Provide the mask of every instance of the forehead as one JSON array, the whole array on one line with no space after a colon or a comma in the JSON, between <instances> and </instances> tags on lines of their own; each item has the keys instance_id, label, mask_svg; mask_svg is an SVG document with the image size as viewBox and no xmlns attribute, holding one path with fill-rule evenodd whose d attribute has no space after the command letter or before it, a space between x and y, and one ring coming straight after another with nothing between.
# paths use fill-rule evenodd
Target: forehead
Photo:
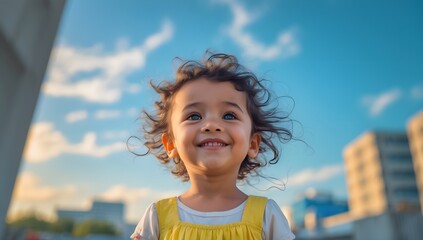
<instances>
[{"instance_id":1,"label":"forehead","mask_svg":"<svg viewBox=\"0 0 423 240\"><path fill-rule=\"evenodd\" d=\"M233 102L238 104L243 110L246 109L246 93L241 91L236 90L234 85L229 81L225 81L221 82L213 81L202 78L187 83L179 89L174 98L173 103L174 107L184 107L184 105L192 103L200 103L209 104L227 102Z\"/></svg>"}]
</instances>

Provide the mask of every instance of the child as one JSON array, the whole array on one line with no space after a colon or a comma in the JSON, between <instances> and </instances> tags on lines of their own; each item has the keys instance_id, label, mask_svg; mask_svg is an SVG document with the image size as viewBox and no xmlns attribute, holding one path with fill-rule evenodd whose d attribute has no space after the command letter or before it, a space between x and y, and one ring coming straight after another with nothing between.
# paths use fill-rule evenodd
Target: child
<instances>
[{"instance_id":1,"label":"child","mask_svg":"<svg viewBox=\"0 0 423 240\"><path fill-rule=\"evenodd\" d=\"M259 168L269 163L274 164L279 160L279 151L273 143L275 139L288 140L292 137L290 131L277 125L287 118L278 116L276 109L269 107L270 94L253 73L247 71L239 64L234 56L223 54L213 54L201 62L189 61L181 65L177 71L175 82L165 82L159 86L152 85L162 98L155 103L157 114L150 114L144 111L147 122L145 130L146 144L150 153L154 153L159 160L170 167L173 174L191 183L190 188L180 196L162 200L150 205L131 237L137 239L273 239L281 240L294 238L286 219L275 201L262 197L245 195L236 185L237 180L244 180L249 174L256 173ZM267 161L263 153L269 150L273 153L273 158Z\"/></svg>"}]
</instances>

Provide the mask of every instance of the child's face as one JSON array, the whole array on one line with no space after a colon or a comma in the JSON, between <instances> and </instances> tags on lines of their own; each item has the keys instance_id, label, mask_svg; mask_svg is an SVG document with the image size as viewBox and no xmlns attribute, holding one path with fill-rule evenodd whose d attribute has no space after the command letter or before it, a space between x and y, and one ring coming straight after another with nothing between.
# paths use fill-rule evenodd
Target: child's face
<instances>
[{"instance_id":1,"label":"child's face","mask_svg":"<svg viewBox=\"0 0 423 240\"><path fill-rule=\"evenodd\" d=\"M191 178L192 174L213 175L218 175L229 173L237 175L241 163L247 155L252 158L256 157L259 149L260 139L260 134L252 134L252 122L246 107L247 102L245 92L237 91L232 83L228 82L214 82L201 78L188 83L179 90L174 97L171 112L170 124L172 131L172 138L167 135L163 135L162 139L169 156L173 158L179 157L184 163Z\"/></svg>"}]
</instances>

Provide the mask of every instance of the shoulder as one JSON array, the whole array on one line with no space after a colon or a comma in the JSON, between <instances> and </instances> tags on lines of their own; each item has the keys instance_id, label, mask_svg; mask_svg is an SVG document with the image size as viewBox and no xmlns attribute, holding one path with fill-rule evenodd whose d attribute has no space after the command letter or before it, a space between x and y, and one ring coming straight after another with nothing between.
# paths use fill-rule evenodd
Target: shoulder
<instances>
[{"instance_id":1,"label":"shoulder","mask_svg":"<svg viewBox=\"0 0 423 240\"><path fill-rule=\"evenodd\" d=\"M266 212L279 212L283 214L280 207L279 206L273 199L267 199L266 210Z\"/></svg>"},{"instance_id":2,"label":"shoulder","mask_svg":"<svg viewBox=\"0 0 423 240\"><path fill-rule=\"evenodd\" d=\"M153 203L147 208L143 216L137 225L134 232L131 236L132 239L158 239L159 233L159 227L158 220L157 216L156 203Z\"/></svg>"},{"instance_id":3,"label":"shoulder","mask_svg":"<svg viewBox=\"0 0 423 240\"><path fill-rule=\"evenodd\" d=\"M261 196L257 196L251 195L249 198L253 204L257 205L261 205L265 208L265 212L281 212L281 210L277 203L272 199L265 197Z\"/></svg>"},{"instance_id":4,"label":"shoulder","mask_svg":"<svg viewBox=\"0 0 423 240\"><path fill-rule=\"evenodd\" d=\"M158 202L156 202L152 204L157 208L158 207L169 205L176 203L176 201L177 197L168 197L170 198L166 198L156 201Z\"/></svg>"},{"instance_id":5,"label":"shoulder","mask_svg":"<svg viewBox=\"0 0 423 240\"><path fill-rule=\"evenodd\" d=\"M267 201L265 209L265 219L273 219L282 220L288 223L286 218L284 214L278 204L272 199L267 199Z\"/></svg>"},{"instance_id":6,"label":"shoulder","mask_svg":"<svg viewBox=\"0 0 423 240\"><path fill-rule=\"evenodd\" d=\"M278 204L272 199L268 199L265 210L263 222L263 231L266 239L286 239L290 240L295 238L295 237L290 228L287 220L284 214Z\"/></svg>"}]
</instances>

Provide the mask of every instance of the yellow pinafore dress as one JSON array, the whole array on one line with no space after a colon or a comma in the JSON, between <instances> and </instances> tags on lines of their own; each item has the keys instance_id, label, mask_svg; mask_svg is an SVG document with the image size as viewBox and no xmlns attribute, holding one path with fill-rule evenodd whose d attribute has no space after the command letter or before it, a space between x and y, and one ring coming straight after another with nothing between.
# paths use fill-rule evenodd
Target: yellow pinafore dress
<instances>
[{"instance_id":1,"label":"yellow pinafore dress","mask_svg":"<svg viewBox=\"0 0 423 240\"><path fill-rule=\"evenodd\" d=\"M267 200L267 198L255 196L249 196L246 203L241 221L229 224L215 225L209 225L189 223L180 221L178 213L177 201L176 197L161 200L156 203L156 207L160 231L160 240L229 240L233 239L242 240L257 240L262 239L262 223Z\"/></svg>"}]
</instances>

